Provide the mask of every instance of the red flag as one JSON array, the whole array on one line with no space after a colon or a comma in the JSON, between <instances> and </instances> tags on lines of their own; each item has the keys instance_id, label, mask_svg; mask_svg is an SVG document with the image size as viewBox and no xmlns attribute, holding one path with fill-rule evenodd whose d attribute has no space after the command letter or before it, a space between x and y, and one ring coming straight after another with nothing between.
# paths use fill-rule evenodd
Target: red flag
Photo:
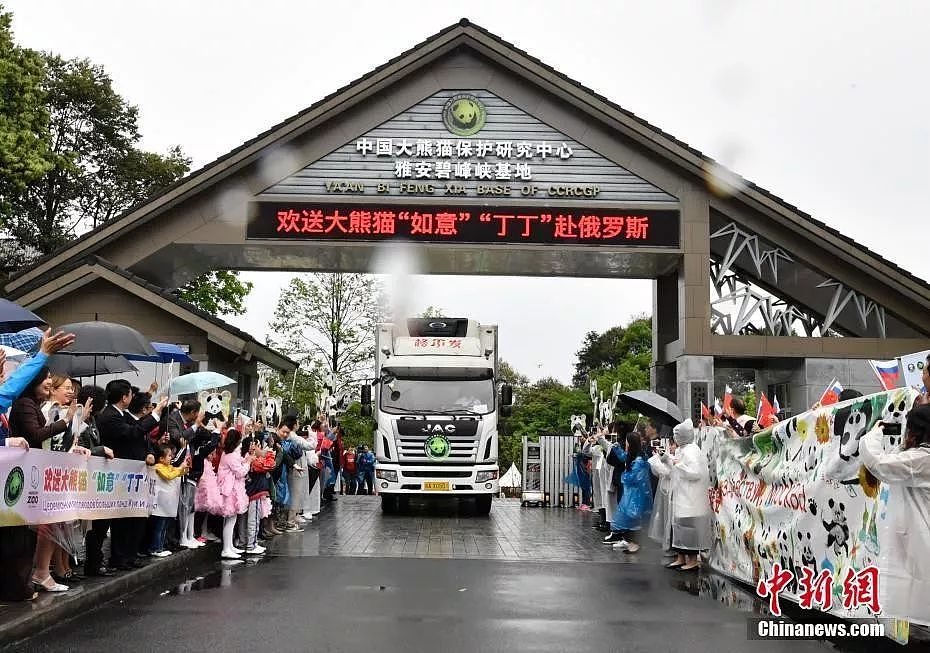
<instances>
[{"instance_id":1,"label":"red flag","mask_svg":"<svg viewBox=\"0 0 930 653\"><path fill-rule=\"evenodd\" d=\"M723 413L726 415L731 415L732 390L730 386L726 384L725 388L725 392L723 400Z\"/></svg>"},{"instance_id":2,"label":"red flag","mask_svg":"<svg viewBox=\"0 0 930 653\"><path fill-rule=\"evenodd\" d=\"M761 396L758 414L758 422L761 428L768 428L773 423L776 416L776 411L763 392Z\"/></svg>"},{"instance_id":3,"label":"red flag","mask_svg":"<svg viewBox=\"0 0 930 653\"><path fill-rule=\"evenodd\" d=\"M701 401L701 415L703 420L708 421L712 418L710 409Z\"/></svg>"}]
</instances>

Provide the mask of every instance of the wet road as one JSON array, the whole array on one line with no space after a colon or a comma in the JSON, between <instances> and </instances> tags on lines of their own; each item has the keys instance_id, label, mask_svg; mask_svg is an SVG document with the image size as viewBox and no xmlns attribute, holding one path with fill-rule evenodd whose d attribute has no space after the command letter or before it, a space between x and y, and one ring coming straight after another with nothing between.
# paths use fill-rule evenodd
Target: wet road
<instances>
[{"instance_id":1,"label":"wet road","mask_svg":"<svg viewBox=\"0 0 930 653\"><path fill-rule=\"evenodd\" d=\"M36 636L16 648L31 651L342 651L669 651L837 651L830 642L747 642L747 620L761 609L752 596L714 574L685 574L660 568L658 551L651 545L635 556L625 556L598 543L600 536L585 526L589 518L575 510L520 509L518 504L495 505L491 518L475 518L441 510L419 511L414 515L384 518L367 497L344 497L304 533L278 537L268 557L256 562L217 563L202 571L173 577Z\"/></svg>"}]
</instances>

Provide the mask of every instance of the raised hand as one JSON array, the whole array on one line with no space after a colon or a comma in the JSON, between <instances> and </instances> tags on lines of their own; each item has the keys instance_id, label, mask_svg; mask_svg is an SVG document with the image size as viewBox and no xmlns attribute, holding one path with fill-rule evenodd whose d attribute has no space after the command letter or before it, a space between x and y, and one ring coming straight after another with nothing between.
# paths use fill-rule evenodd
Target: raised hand
<instances>
[{"instance_id":1,"label":"raised hand","mask_svg":"<svg viewBox=\"0 0 930 653\"><path fill-rule=\"evenodd\" d=\"M74 343L76 338L75 334L65 333L60 331L53 335L50 327L44 332L40 346L40 351L48 355L51 355L68 347Z\"/></svg>"}]
</instances>

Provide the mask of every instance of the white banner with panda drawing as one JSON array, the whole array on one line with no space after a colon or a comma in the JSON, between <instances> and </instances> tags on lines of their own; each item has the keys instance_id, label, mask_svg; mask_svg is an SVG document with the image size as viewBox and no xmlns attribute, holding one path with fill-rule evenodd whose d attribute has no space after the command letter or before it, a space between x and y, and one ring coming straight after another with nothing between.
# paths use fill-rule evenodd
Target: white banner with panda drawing
<instances>
[{"instance_id":1,"label":"white banner with panda drawing","mask_svg":"<svg viewBox=\"0 0 930 653\"><path fill-rule=\"evenodd\" d=\"M832 598L830 613L842 618L871 618L869 608L859 605L849 609L843 605L850 587L848 573L858 574L870 567L878 567L878 583L881 579L878 532L888 507L889 491L859 463L860 440L879 419L886 424L901 424L918 394L912 389L903 388L864 397L803 413L749 438L730 438L717 429L704 428L699 443L709 458L711 474L711 504L717 520L716 537L709 561L714 569L756 587L768 580L779 567L793 574L779 596L800 603L806 567L812 576L829 575ZM883 446L887 451L900 444L904 437L886 426ZM930 529L922 515L914 515L924 529ZM887 614L882 616L908 619L911 615Z\"/></svg>"}]
</instances>

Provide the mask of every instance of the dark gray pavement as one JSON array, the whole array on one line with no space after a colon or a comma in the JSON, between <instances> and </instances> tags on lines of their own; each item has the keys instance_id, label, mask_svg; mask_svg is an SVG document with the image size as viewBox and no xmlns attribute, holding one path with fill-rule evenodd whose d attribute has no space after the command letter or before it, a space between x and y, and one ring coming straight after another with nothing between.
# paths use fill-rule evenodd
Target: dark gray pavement
<instances>
[{"instance_id":1,"label":"dark gray pavement","mask_svg":"<svg viewBox=\"0 0 930 653\"><path fill-rule=\"evenodd\" d=\"M344 497L303 533L278 537L265 560L243 563L208 563L200 573L174 575L152 581L148 587L17 644L15 650L30 651L322 651L448 652L469 651L777 651L878 650L874 645L854 647L849 642L747 641L747 619L758 615L761 607L751 594L715 575L674 572L658 566L659 552L651 546L630 557L599 544L600 535L585 526L591 517L574 510L520 509L519 503L497 502L489 518L463 516L450 509L417 509L410 516L382 517L373 498Z\"/></svg>"}]
</instances>

